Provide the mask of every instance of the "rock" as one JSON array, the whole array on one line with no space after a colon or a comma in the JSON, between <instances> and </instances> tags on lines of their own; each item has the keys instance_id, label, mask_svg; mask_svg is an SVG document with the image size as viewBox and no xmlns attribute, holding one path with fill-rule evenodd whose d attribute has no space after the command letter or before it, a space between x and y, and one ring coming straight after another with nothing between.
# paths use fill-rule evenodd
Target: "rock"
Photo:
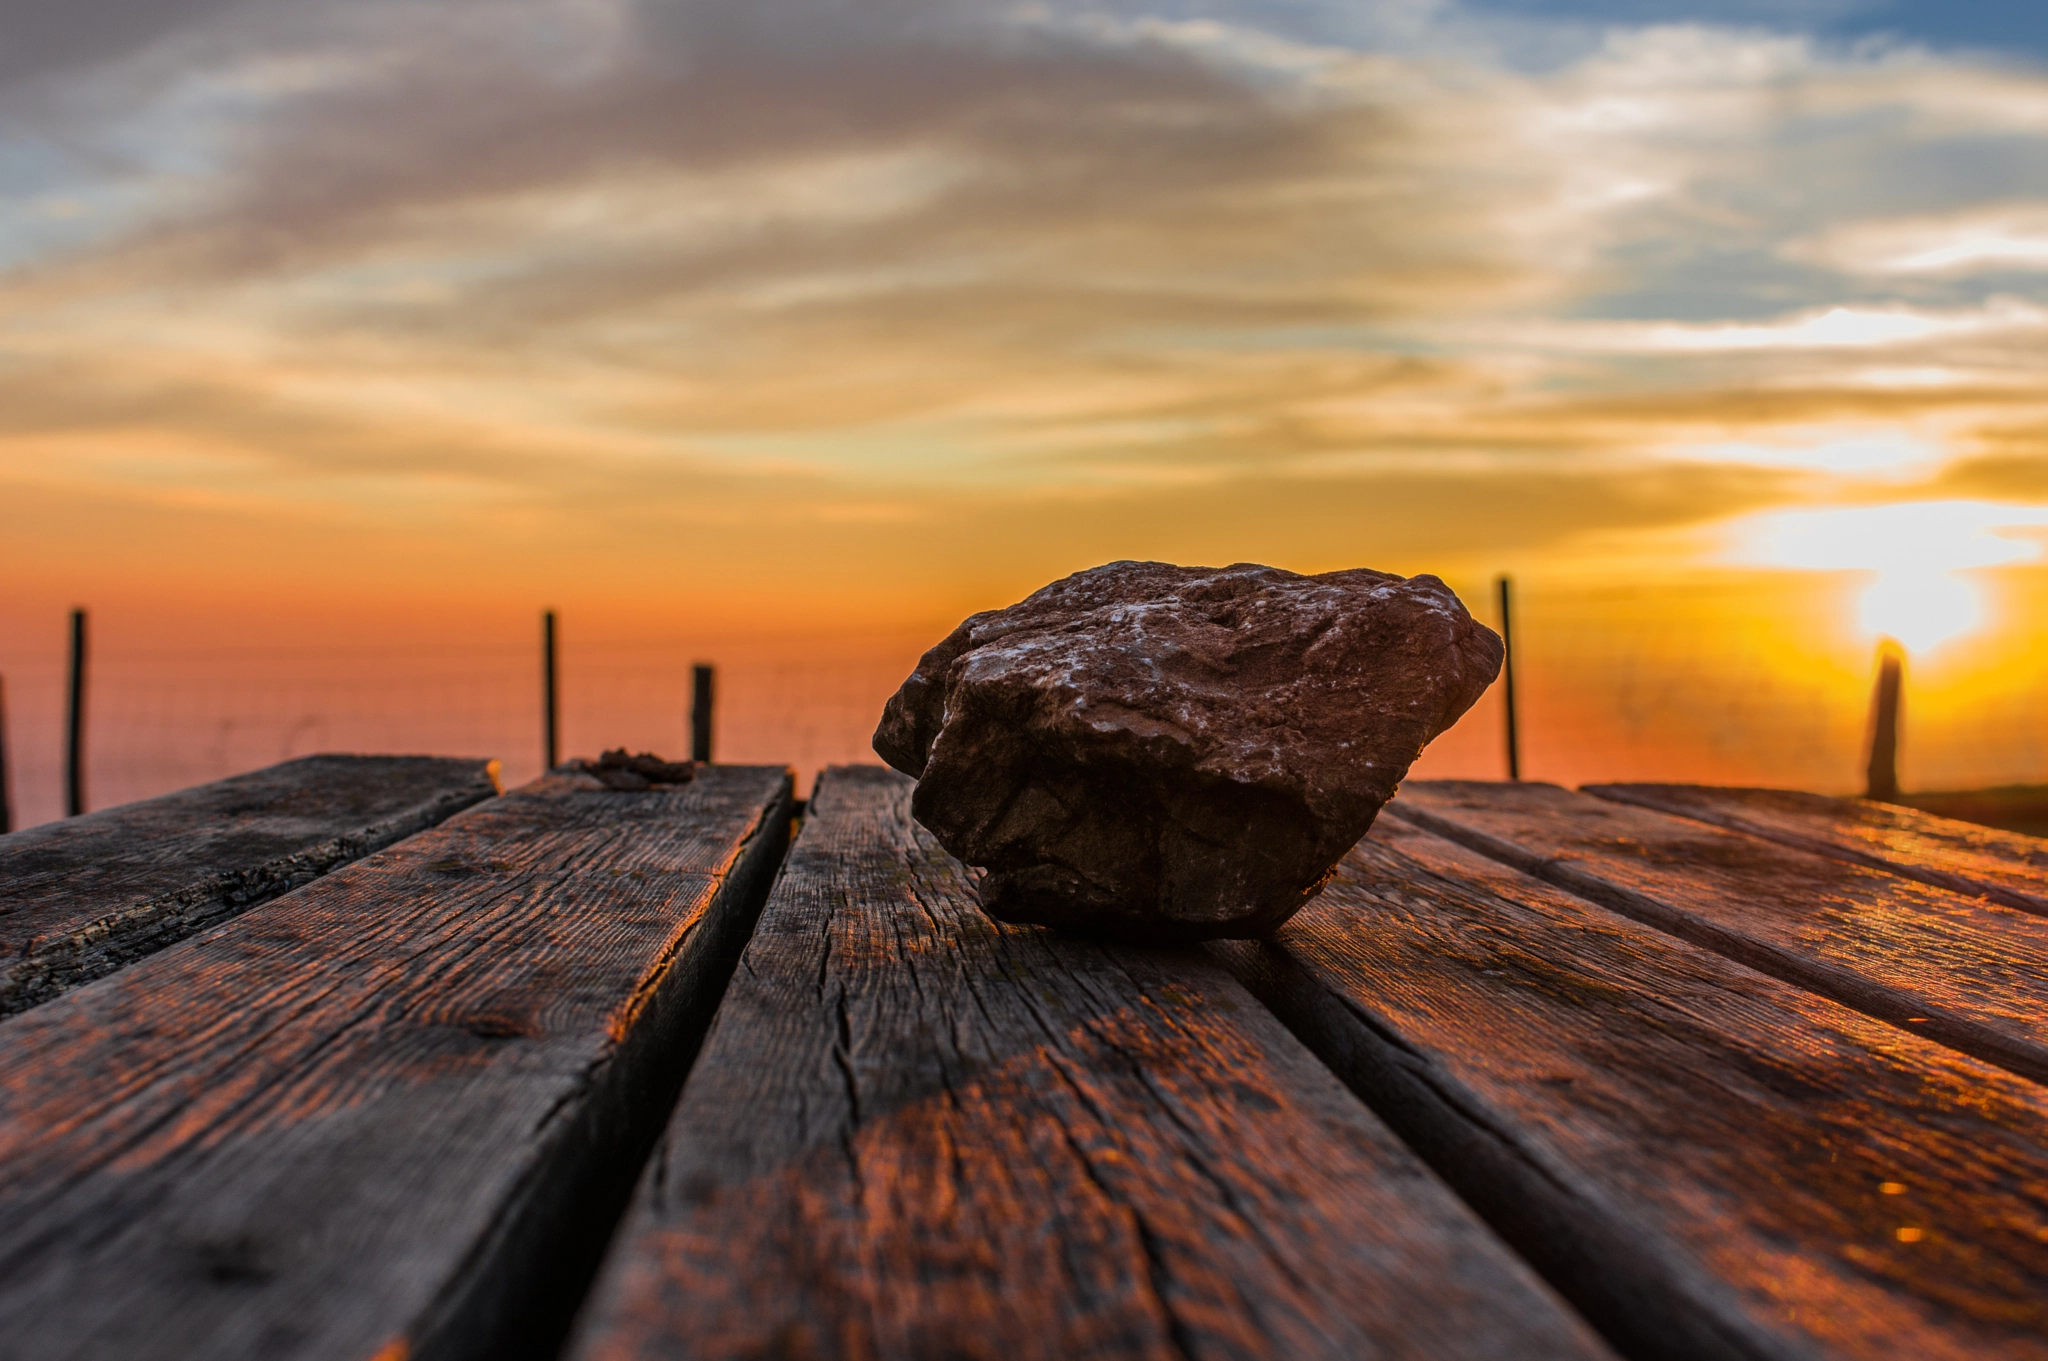
<instances>
[{"instance_id":1,"label":"rock","mask_svg":"<svg viewBox=\"0 0 2048 1361\"><path fill-rule=\"evenodd\" d=\"M1340 858L1366 831L1425 744L1463 715L1499 673L1504 648L1435 576L1399 577L1362 568L1310 576L1247 563L1213 570L1125 560L1073 575L1008 608L974 615L927 653L886 707L873 746L893 766L918 779L911 811L955 857L986 869L981 900L991 917L1116 938L1163 942L1260 935L1276 928L1320 890Z\"/></svg>"},{"instance_id":2,"label":"rock","mask_svg":"<svg viewBox=\"0 0 2048 1361\"><path fill-rule=\"evenodd\" d=\"M652 753L629 755L624 748L605 751L597 761L582 760L575 763L580 769L596 778L603 785L613 790L635 791L676 786L693 781L696 772L695 762L669 762Z\"/></svg>"}]
</instances>

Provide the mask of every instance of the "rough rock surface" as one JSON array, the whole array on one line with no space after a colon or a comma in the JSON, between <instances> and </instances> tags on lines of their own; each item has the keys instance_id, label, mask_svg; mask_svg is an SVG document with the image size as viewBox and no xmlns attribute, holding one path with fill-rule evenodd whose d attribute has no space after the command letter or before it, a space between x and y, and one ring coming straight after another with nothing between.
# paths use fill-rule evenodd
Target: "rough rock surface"
<instances>
[{"instance_id":1,"label":"rough rock surface","mask_svg":"<svg viewBox=\"0 0 2048 1361\"><path fill-rule=\"evenodd\" d=\"M873 746L893 766L919 779L911 810L954 856L985 869L982 904L994 918L1130 939L1167 941L1263 935L1317 894L1340 858L1364 833L1426 743L1456 720L1499 674L1503 647L1435 576L1399 577L1362 568L1312 576L1246 563L1214 570L1126 560L1073 575L1008 608L974 615L928 653L886 707Z\"/></svg>"}]
</instances>

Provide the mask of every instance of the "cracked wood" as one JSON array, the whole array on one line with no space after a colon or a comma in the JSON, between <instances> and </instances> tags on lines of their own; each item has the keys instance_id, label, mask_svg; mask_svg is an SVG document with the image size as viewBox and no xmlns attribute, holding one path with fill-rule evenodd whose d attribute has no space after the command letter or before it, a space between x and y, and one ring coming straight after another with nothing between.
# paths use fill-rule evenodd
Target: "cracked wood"
<instances>
[{"instance_id":1,"label":"cracked wood","mask_svg":"<svg viewBox=\"0 0 2048 1361\"><path fill-rule=\"evenodd\" d=\"M163 796L0 837L0 980L0 1016L20 1012L429 827L497 793L495 762L422 757L310 756Z\"/></svg>"},{"instance_id":2,"label":"cracked wood","mask_svg":"<svg viewBox=\"0 0 2048 1361\"><path fill-rule=\"evenodd\" d=\"M1592 901L1873 1016L2034 1080L2048 1082L2048 919L1887 872L1686 819L1544 785L1412 781L1387 811Z\"/></svg>"},{"instance_id":3,"label":"cracked wood","mask_svg":"<svg viewBox=\"0 0 2048 1361\"><path fill-rule=\"evenodd\" d=\"M2048 915L2048 843L2042 839L1936 816L1903 806L1784 790L1653 784L1587 785L1584 792L1615 802L1631 803L1873 867L2040 915Z\"/></svg>"},{"instance_id":4,"label":"cracked wood","mask_svg":"<svg viewBox=\"0 0 2048 1361\"><path fill-rule=\"evenodd\" d=\"M587 1215L621 1207L787 837L791 782L784 770L728 766L673 792L617 793L584 776L550 776L17 1018L0 1032L0 1355L29 1358L501 1357L529 1348L551 1296L581 1287L575 1244L593 1235ZM592 1270L609 1220L596 1227L582 1271Z\"/></svg>"},{"instance_id":5,"label":"cracked wood","mask_svg":"<svg viewBox=\"0 0 2048 1361\"><path fill-rule=\"evenodd\" d=\"M1329 889L1270 942L1212 946L1628 1354L1677 1358L2048 1358L2048 1096L2032 1084L1599 908L1417 828L1388 819L1345 860Z\"/></svg>"},{"instance_id":6,"label":"cracked wood","mask_svg":"<svg viewBox=\"0 0 2048 1361\"><path fill-rule=\"evenodd\" d=\"M1214 962L1197 952L1107 947L986 919L969 874L909 818L911 780L876 767L828 771L580 1327L576 1357L883 1357L1587 1357L1605 1350L1391 1134Z\"/></svg>"}]
</instances>

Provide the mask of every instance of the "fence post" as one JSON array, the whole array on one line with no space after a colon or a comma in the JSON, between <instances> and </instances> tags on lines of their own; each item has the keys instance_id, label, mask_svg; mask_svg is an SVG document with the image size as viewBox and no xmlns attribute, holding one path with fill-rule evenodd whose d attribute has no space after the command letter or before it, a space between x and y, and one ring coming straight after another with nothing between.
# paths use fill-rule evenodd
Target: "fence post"
<instances>
[{"instance_id":1,"label":"fence post","mask_svg":"<svg viewBox=\"0 0 2048 1361\"><path fill-rule=\"evenodd\" d=\"M542 615L544 772L553 770L559 762L559 726L556 613L552 610L545 610Z\"/></svg>"},{"instance_id":2,"label":"fence post","mask_svg":"<svg viewBox=\"0 0 2048 1361\"><path fill-rule=\"evenodd\" d=\"M1519 750L1512 633L1512 606L1510 578L1504 574L1497 579L1498 608L1503 649L1502 676L1505 706L1505 749L1508 779L1519 782Z\"/></svg>"},{"instance_id":3,"label":"fence post","mask_svg":"<svg viewBox=\"0 0 2048 1361\"><path fill-rule=\"evenodd\" d=\"M1898 645L1889 638L1880 640L1878 648L1879 668L1872 704L1872 719L1866 797L1879 802L1896 802L1898 796L1897 757L1903 656Z\"/></svg>"},{"instance_id":4,"label":"fence post","mask_svg":"<svg viewBox=\"0 0 2048 1361\"><path fill-rule=\"evenodd\" d=\"M695 664L693 668L693 694L691 710L691 760L708 763L712 761L712 734L714 683L714 668L707 664Z\"/></svg>"},{"instance_id":5,"label":"fence post","mask_svg":"<svg viewBox=\"0 0 2048 1361\"><path fill-rule=\"evenodd\" d=\"M71 612L69 660L65 779L66 816L77 817L85 811L84 752L87 646L87 615L84 609L76 608Z\"/></svg>"},{"instance_id":6,"label":"fence post","mask_svg":"<svg viewBox=\"0 0 2048 1361\"><path fill-rule=\"evenodd\" d=\"M6 713L4 677L0 677L0 835L13 831L13 821L10 774L6 738Z\"/></svg>"}]
</instances>

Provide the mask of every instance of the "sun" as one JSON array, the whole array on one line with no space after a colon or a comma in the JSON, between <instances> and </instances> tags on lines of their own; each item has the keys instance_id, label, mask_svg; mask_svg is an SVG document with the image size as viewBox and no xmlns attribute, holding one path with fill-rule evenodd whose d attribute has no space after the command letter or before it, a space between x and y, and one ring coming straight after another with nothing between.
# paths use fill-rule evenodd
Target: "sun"
<instances>
[{"instance_id":1,"label":"sun","mask_svg":"<svg viewBox=\"0 0 2048 1361\"><path fill-rule=\"evenodd\" d=\"M1956 500L1783 511L1748 517L1734 525L1733 560L1747 564L1827 571L1857 571L1871 574L1857 604L1857 621L1870 635L1892 638L1912 652L1923 654L1984 627L1991 616L1974 570L2039 557L2042 543L2026 534L2048 524L2048 507Z\"/></svg>"},{"instance_id":2,"label":"sun","mask_svg":"<svg viewBox=\"0 0 2048 1361\"><path fill-rule=\"evenodd\" d=\"M1979 628L1986 622L1987 612L1981 588L1975 581L1954 573L1880 572L1858 600L1858 621L1866 632L1895 640L1912 653L1923 654Z\"/></svg>"}]
</instances>

